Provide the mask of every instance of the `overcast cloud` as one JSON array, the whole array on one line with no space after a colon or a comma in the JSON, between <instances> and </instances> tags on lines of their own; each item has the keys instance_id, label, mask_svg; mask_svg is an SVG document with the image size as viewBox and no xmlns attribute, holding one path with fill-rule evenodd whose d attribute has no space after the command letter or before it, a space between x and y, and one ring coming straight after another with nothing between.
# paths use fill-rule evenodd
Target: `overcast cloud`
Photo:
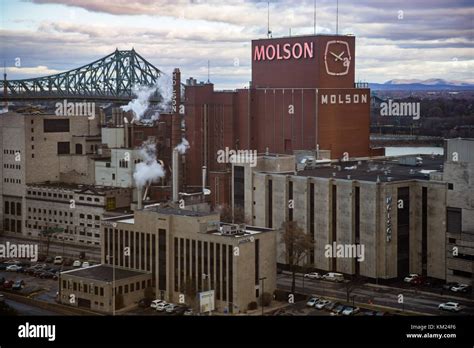
<instances>
[{"instance_id":1,"label":"overcast cloud","mask_svg":"<svg viewBox=\"0 0 474 348\"><path fill-rule=\"evenodd\" d=\"M9 79L41 76L75 68L113 52L115 48L134 49L160 69L169 72L178 66L185 78L192 76L200 80L207 80L207 60L211 62L211 80L219 89L238 88L247 84L250 79L250 40L265 37L267 28L267 2L244 0L223 1L119 0L109 1L77 0L1 0L1 58L6 64ZM474 20L474 7L471 0L405 0L399 1L339 0L339 33L356 35L356 77L357 81L384 82L391 79L417 79L440 78L474 83L474 48L473 44ZM300 1L270 1L270 26L274 37L287 36L291 27L292 35L313 34L313 0ZM336 9L334 0L317 0L317 32L324 34L336 33ZM21 66L15 67L16 58L20 58Z\"/></svg>"}]
</instances>

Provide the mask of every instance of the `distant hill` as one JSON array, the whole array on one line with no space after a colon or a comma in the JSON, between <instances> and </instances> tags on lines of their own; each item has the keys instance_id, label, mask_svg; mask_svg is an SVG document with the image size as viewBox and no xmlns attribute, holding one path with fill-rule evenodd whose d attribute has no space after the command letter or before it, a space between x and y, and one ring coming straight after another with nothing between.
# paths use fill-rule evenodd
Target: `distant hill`
<instances>
[{"instance_id":1,"label":"distant hill","mask_svg":"<svg viewBox=\"0 0 474 348\"><path fill-rule=\"evenodd\" d=\"M431 90L435 91L446 90L456 91L463 90L474 90L474 84L472 84L460 81L452 81L440 79L433 78L433 79L422 80L412 79L398 79L390 80L382 84L376 83L369 83L369 88L373 90Z\"/></svg>"}]
</instances>

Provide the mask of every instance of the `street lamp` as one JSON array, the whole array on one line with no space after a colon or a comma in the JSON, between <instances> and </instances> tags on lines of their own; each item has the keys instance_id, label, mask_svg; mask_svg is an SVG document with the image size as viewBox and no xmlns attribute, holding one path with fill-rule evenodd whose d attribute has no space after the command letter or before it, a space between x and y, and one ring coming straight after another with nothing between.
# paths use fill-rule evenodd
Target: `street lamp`
<instances>
[{"instance_id":1,"label":"street lamp","mask_svg":"<svg viewBox=\"0 0 474 348\"><path fill-rule=\"evenodd\" d=\"M211 298L210 294L211 286L211 278L209 274L202 273L202 278L203 280L207 278L208 280L208 298L209 304L208 302L209 310L209 316L213 315L211 314Z\"/></svg>"},{"instance_id":2,"label":"street lamp","mask_svg":"<svg viewBox=\"0 0 474 348\"><path fill-rule=\"evenodd\" d=\"M264 313L264 280L268 278L266 277L262 277L258 279L262 281L262 286L261 299L262 315L263 317Z\"/></svg>"},{"instance_id":3,"label":"street lamp","mask_svg":"<svg viewBox=\"0 0 474 348\"><path fill-rule=\"evenodd\" d=\"M114 256L107 255L106 258L109 263L110 263L110 259L112 259L112 268L113 272L112 287L112 292L113 310L113 316L115 316L116 303L115 302L115 273Z\"/></svg>"}]
</instances>

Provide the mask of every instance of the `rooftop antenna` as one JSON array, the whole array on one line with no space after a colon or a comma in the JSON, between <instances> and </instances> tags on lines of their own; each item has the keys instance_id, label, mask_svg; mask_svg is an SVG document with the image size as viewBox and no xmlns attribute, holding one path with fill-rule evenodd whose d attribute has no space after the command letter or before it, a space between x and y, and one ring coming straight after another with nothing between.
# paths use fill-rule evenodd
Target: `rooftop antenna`
<instances>
[{"instance_id":1,"label":"rooftop antenna","mask_svg":"<svg viewBox=\"0 0 474 348\"><path fill-rule=\"evenodd\" d=\"M314 14L313 12L314 18L314 35L316 35L316 0L314 0L314 12L313 10Z\"/></svg>"},{"instance_id":2,"label":"rooftop antenna","mask_svg":"<svg viewBox=\"0 0 474 348\"><path fill-rule=\"evenodd\" d=\"M267 37L270 38L272 37L272 33L270 29L270 1L267 1Z\"/></svg>"},{"instance_id":3,"label":"rooftop antenna","mask_svg":"<svg viewBox=\"0 0 474 348\"><path fill-rule=\"evenodd\" d=\"M291 37L291 28L289 28L289 37Z\"/></svg>"},{"instance_id":4,"label":"rooftop antenna","mask_svg":"<svg viewBox=\"0 0 474 348\"><path fill-rule=\"evenodd\" d=\"M336 35L338 35L338 3L339 1L337 0L336 7Z\"/></svg>"}]
</instances>

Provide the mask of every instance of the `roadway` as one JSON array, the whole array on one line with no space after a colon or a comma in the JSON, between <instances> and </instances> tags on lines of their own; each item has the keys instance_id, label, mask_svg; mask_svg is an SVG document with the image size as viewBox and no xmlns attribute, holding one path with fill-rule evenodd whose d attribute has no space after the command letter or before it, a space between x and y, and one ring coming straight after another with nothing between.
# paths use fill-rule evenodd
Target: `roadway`
<instances>
[{"instance_id":1,"label":"roadway","mask_svg":"<svg viewBox=\"0 0 474 348\"><path fill-rule=\"evenodd\" d=\"M349 298L351 303L354 295L356 303L364 303L388 307L399 310L404 310L422 313L429 315L451 315L453 314L438 310L438 304L450 301L460 303L463 310L455 315L474 315L474 303L468 299L464 300L453 298L448 294L443 296L438 294L416 293L410 289L402 289L386 287L377 287L373 285L365 284L361 284L351 291ZM308 296L312 294L324 297L333 297L345 302L347 298L346 283L337 283L321 280L304 279L304 290L303 287L303 277L297 274L296 283L296 292L304 294ZM277 275L277 288L282 290L291 291L291 285L292 279L290 274L283 273ZM398 302L399 294L403 295L404 304Z\"/></svg>"}]
</instances>

